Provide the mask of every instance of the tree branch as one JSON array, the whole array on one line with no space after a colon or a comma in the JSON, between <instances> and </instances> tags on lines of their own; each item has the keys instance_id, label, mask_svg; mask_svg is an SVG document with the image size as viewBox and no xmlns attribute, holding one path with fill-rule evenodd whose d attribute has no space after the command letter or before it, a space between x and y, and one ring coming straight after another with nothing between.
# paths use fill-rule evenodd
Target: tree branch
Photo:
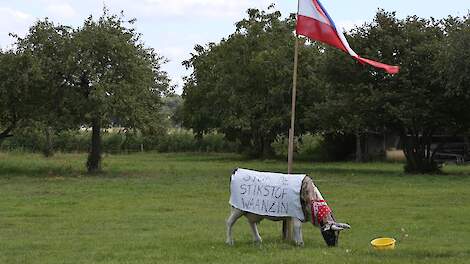
<instances>
[{"instance_id":1,"label":"tree branch","mask_svg":"<svg viewBox=\"0 0 470 264\"><path fill-rule=\"evenodd\" d=\"M1 134L0 132L0 140L4 139L5 138L11 137L14 135L10 134L12 130L16 127L16 122L13 122L10 126L5 129Z\"/></svg>"}]
</instances>

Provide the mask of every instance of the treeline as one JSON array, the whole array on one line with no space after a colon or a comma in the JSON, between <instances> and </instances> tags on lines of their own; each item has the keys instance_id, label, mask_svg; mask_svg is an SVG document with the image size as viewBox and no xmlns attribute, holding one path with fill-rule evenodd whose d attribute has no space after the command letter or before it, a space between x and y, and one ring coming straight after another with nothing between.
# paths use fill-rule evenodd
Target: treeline
<instances>
[{"instance_id":1,"label":"treeline","mask_svg":"<svg viewBox=\"0 0 470 264\"><path fill-rule=\"evenodd\" d=\"M440 171L434 157L440 146L433 147L432 137L437 134L459 135L468 133L470 126L470 112L468 108L470 101L470 17L449 17L441 20L420 18L415 16L399 19L396 14L380 10L373 20L347 32L346 36L352 47L362 56L401 67L400 73L393 76L369 67L365 67L338 50L302 38L299 50L298 103L296 134L356 135L357 139L369 133L381 133L388 132L400 135L407 161L405 171L423 173ZM247 18L237 23L235 32L219 42L196 47L192 57L183 64L194 72L186 79L183 96L185 101L182 112L183 124L201 135L215 131L223 132L229 140L238 140L247 151L251 151L254 156L270 156L274 151L272 143L281 135L286 135L289 129L289 122L295 35L295 15L284 19L278 11L249 9Z\"/></svg>"},{"instance_id":2,"label":"treeline","mask_svg":"<svg viewBox=\"0 0 470 264\"><path fill-rule=\"evenodd\" d=\"M120 154L155 151L164 153L169 152L205 152L234 153L239 150L239 144L225 140L223 134L209 134L199 139L194 137L192 132L184 129L172 130L170 132L159 135L145 135L138 131L117 131L114 129L103 131L102 136L101 148L103 152L113 154ZM47 139L44 131L36 128L29 128L21 131L11 138L4 141L0 148L1 151L23 152L31 152L42 153L49 155L48 151L67 153L79 153L88 152L91 147L90 137L92 132L84 130L71 130L61 131L54 133Z\"/></svg>"},{"instance_id":3,"label":"treeline","mask_svg":"<svg viewBox=\"0 0 470 264\"><path fill-rule=\"evenodd\" d=\"M169 153L182 152L231 153L241 153L249 157L250 153L244 152L244 147L238 142L227 141L223 134L217 133L206 134L199 138L195 137L193 132L185 129L172 129L167 133L156 135L147 135L137 131L131 131L111 129L103 131L101 148L104 153L115 154L125 154L141 152L152 152ZM22 129L12 137L5 140L0 146L0 151L17 152L17 153L28 152L42 153L47 156L55 152L70 153L80 153L87 152L91 149L90 131L84 130L71 130L59 131L47 136L40 127L36 126ZM333 161L346 160L351 159L354 149L354 138L342 136L333 138L307 134L300 137L296 142L297 150L296 160ZM271 144L275 155L271 158L286 159L288 143L286 137L280 136Z\"/></svg>"},{"instance_id":4,"label":"treeline","mask_svg":"<svg viewBox=\"0 0 470 264\"><path fill-rule=\"evenodd\" d=\"M35 130L38 145L32 144L31 150L38 151L40 143L42 152L49 156L53 151L89 151L87 166L89 172L99 171L102 151L132 151L136 150L179 151L184 147L170 147L178 142L191 142L188 151L234 151L254 157L282 156L289 125L295 34L295 15L284 18L277 11L248 9L248 17L236 23L236 31L219 42L196 46L194 51L183 65L193 72L185 78L182 100L173 100L169 77L160 67L167 61L144 44L139 33L133 27L133 20L128 21L122 16L110 15L106 9L100 18L88 17L80 27L75 28L54 23L46 19L35 23L24 38L16 36L15 49L0 52L0 143L3 149L21 148L20 139L28 139L27 131ZM435 172L439 170L434 158L439 147L433 147L432 137L437 134L457 135L470 133L470 112L467 108L470 102L470 16L427 19L414 16L399 20L396 14L380 10L372 20L345 33L354 50L365 57L402 67L400 73L393 76L359 64L342 52L300 37L296 135L298 154L334 158L347 158L354 147L354 140L370 133L388 132L400 135L407 161L407 172ZM187 129L179 139L168 131L175 127ZM133 133L107 133L108 129L116 128ZM201 144L205 140L216 142Z\"/></svg>"}]
</instances>

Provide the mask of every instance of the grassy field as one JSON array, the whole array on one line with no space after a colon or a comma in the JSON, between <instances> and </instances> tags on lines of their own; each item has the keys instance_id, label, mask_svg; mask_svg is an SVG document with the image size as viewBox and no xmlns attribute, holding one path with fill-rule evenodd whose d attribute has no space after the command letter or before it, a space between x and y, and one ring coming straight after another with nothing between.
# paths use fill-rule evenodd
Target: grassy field
<instances>
[{"instance_id":1,"label":"grassy field","mask_svg":"<svg viewBox=\"0 0 470 264\"><path fill-rule=\"evenodd\" d=\"M253 245L246 219L241 219L234 228L235 247L225 246L225 219L228 215L229 177L233 168L238 167L275 171L286 171L285 163L274 161L246 161L235 155L169 154L136 154L128 156L107 156L104 160L104 175L88 176L84 173L85 155L65 154L48 159L32 154L0 154L0 263L402 263L470 263L470 167L447 166L444 175L407 176L402 173L402 165L379 163L360 164L346 163L295 163L295 171L311 174L339 220L350 223L353 230L341 233L339 248L327 248L318 230L308 224L304 225L305 247L299 248L280 240L281 223L262 222L259 229L265 243L260 247ZM397 250L390 252L376 252L369 247L369 240L379 236L392 236L398 240Z\"/></svg>"}]
</instances>

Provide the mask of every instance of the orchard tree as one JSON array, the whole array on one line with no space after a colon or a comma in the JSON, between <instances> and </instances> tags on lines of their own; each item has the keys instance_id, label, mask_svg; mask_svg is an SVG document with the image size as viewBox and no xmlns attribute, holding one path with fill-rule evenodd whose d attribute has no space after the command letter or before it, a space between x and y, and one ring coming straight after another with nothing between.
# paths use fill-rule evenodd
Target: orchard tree
<instances>
[{"instance_id":1,"label":"orchard tree","mask_svg":"<svg viewBox=\"0 0 470 264\"><path fill-rule=\"evenodd\" d=\"M31 54L12 51L0 52L0 140L0 144L5 138L13 136L14 129L31 121L37 114L37 109L41 103L38 99L39 94L37 85L42 79L40 68L34 59Z\"/></svg>"},{"instance_id":2,"label":"orchard tree","mask_svg":"<svg viewBox=\"0 0 470 264\"><path fill-rule=\"evenodd\" d=\"M382 91L382 101L386 122L393 128L398 131L402 138L403 148L407 161L404 171L412 173L432 173L440 171L434 159L437 149L432 149L433 136L439 133L445 133L453 129L453 115L446 110L452 99L446 93L445 89L439 81L439 67L436 63L444 36L440 22L433 19L423 19L415 16L409 17L404 20L397 21L393 14L387 13L379 13L375 22L367 28L368 34L363 36L371 43L372 49L377 45L383 45L384 49L392 50L401 67L401 72L388 81L383 73L376 74L372 79L373 85Z\"/></svg>"},{"instance_id":3,"label":"orchard tree","mask_svg":"<svg viewBox=\"0 0 470 264\"><path fill-rule=\"evenodd\" d=\"M383 130L381 121L383 113L378 102L381 95L379 90L374 88L369 81L370 76L368 71L364 70L364 66L360 65L348 55L335 49L330 48L326 48L322 57L323 61L322 65L319 69L319 75L323 80L322 85L316 87L319 93L319 97L318 102L311 104L307 104L308 110L305 115L305 121L308 130L313 132L318 131L328 135L355 135L356 139L356 161L361 162L368 158L363 154L362 147L362 141L370 131ZM350 43L354 43L353 39L349 37Z\"/></svg>"},{"instance_id":4,"label":"orchard tree","mask_svg":"<svg viewBox=\"0 0 470 264\"><path fill-rule=\"evenodd\" d=\"M244 152L257 157L269 156L273 153L271 145L278 135L288 133L290 121L292 78L295 36L294 35L295 16L281 19L281 14L277 12L262 11L255 9L248 9L248 17L238 22L234 33L217 43L211 43L205 46L197 45L191 58L183 64L194 72L185 81L183 96L184 100L183 113L184 125L194 130L197 135L201 136L205 133L215 130L224 134L228 140L240 142ZM316 59L320 53L316 46L302 43L300 45L299 88L298 117L302 118L303 102L309 101L314 95L310 88L316 81L314 72ZM301 133L304 129L302 123L298 122L296 132Z\"/></svg>"},{"instance_id":5,"label":"orchard tree","mask_svg":"<svg viewBox=\"0 0 470 264\"><path fill-rule=\"evenodd\" d=\"M17 40L16 45L19 52L32 56L40 70L41 80L36 80L33 86L35 90L34 107L34 117L28 125L31 126L33 122L43 130L46 137L46 143L43 151L46 156L52 155L52 151L51 133L66 129L77 128L80 126L71 118L67 102L69 90L71 74L70 67L70 62L72 58L71 39L72 28L66 26L55 24L47 19L37 22L30 28L28 33L23 39L15 35Z\"/></svg>"},{"instance_id":6,"label":"orchard tree","mask_svg":"<svg viewBox=\"0 0 470 264\"><path fill-rule=\"evenodd\" d=\"M356 28L348 34L352 44L359 54L392 64L397 64L401 66L400 74L393 76L369 67L363 69L352 76L347 76L356 66L346 67L338 63L333 59L325 62L329 88L319 107L323 107L323 112L316 111L317 114L329 113L338 117L323 123L332 127L355 128L365 130L376 127L385 127L390 130L397 131L401 136L407 163L404 170L411 173L432 173L440 171L434 158L440 147L433 146L433 135L443 133L452 135L469 127L468 116L465 106L468 102L465 96L465 79L468 73L464 66L452 71L454 63L466 64L458 52L466 45L465 40L461 40L460 35L465 33L464 20L453 18L448 20L447 26L441 21L433 19L424 19L414 16L401 20L396 18L395 13L379 11L373 22ZM344 110L337 110L343 106Z\"/></svg>"},{"instance_id":7,"label":"orchard tree","mask_svg":"<svg viewBox=\"0 0 470 264\"><path fill-rule=\"evenodd\" d=\"M384 83L388 83L394 76L380 72L369 66L362 65L355 60L351 59L350 55L331 47L326 46L322 55L322 61L319 71L319 75L323 80L322 85L317 87L321 97L317 103L308 105L309 109L306 115L306 124L311 124L307 128L311 131L317 127L324 133L351 135L356 135L356 161L363 161L367 158L362 151L362 140L371 132L383 131L387 123L383 106L383 92L381 86L377 86L371 81L378 77ZM349 43L360 54L370 58L390 64L398 63L393 45L384 46L371 48L367 37L370 32L370 26L366 24L344 33ZM382 23L380 27L388 27L391 32L398 27L395 19L391 15L386 23ZM388 14L379 13L374 23L379 23L380 16Z\"/></svg>"},{"instance_id":8,"label":"orchard tree","mask_svg":"<svg viewBox=\"0 0 470 264\"><path fill-rule=\"evenodd\" d=\"M128 27L122 17L108 14L106 9L104 13L97 21L90 16L85 22L83 26L73 32L72 45L73 54L69 63L71 69L70 92L68 96L67 107L79 124L92 128L91 148L87 163L89 173L100 171L101 167L101 129L116 125L127 128L137 128L143 131L153 131L159 127L161 119L159 115L162 94L169 92L169 80L166 72L161 70L161 66L165 61L150 48L146 48L141 40L141 35L136 32L134 28ZM128 21L131 25L134 21Z\"/></svg>"},{"instance_id":9,"label":"orchard tree","mask_svg":"<svg viewBox=\"0 0 470 264\"><path fill-rule=\"evenodd\" d=\"M453 17L449 17L443 21L446 38L442 45L439 59L436 66L438 69L442 88L445 89L446 95L451 100L445 109L454 117L452 120L455 134L466 134L470 133L470 113L467 109L470 102L470 14L463 18Z\"/></svg>"}]
</instances>

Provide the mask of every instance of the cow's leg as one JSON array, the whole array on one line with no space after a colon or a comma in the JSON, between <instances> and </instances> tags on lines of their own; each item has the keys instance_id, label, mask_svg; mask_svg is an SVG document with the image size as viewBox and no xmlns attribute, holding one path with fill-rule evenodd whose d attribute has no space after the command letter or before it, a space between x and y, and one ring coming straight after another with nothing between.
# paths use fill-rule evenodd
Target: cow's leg
<instances>
[{"instance_id":1,"label":"cow's leg","mask_svg":"<svg viewBox=\"0 0 470 264\"><path fill-rule=\"evenodd\" d=\"M236 221L243 215L243 211L240 210L235 208L232 208L231 213L226 222L227 231L226 232L227 237L226 242L226 244L231 245L235 244L232 236L232 228Z\"/></svg>"},{"instance_id":2,"label":"cow's leg","mask_svg":"<svg viewBox=\"0 0 470 264\"><path fill-rule=\"evenodd\" d=\"M298 219L297 218L293 218L294 236L294 241L297 246L303 246L304 244L303 238L302 235L302 222Z\"/></svg>"},{"instance_id":3,"label":"cow's leg","mask_svg":"<svg viewBox=\"0 0 470 264\"><path fill-rule=\"evenodd\" d=\"M261 244L262 242L262 238L260 236L257 226L257 222L253 221L248 221L252 231L253 237L253 241L254 239L255 244Z\"/></svg>"}]
</instances>

